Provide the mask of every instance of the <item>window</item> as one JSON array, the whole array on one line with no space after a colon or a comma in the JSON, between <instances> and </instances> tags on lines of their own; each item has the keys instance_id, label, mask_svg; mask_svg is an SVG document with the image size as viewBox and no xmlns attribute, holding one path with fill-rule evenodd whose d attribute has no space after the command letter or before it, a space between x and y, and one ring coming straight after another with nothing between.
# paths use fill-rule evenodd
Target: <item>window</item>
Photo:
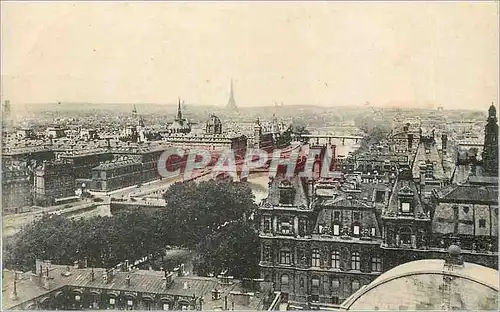
<instances>
[{"instance_id":1,"label":"window","mask_svg":"<svg viewBox=\"0 0 500 312\"><path fill-rule=\"evenodd\" d=\"M360 219L360 213L358 212L353 212L353 221L359 221Z\"/></svg>"},{"instance_id":2,"label":"window","mask_svg":"<svg viewBox=\"0 0 500 312\"><path fill-rule=\"evenodd\" d=\"M353 228L353 235L358 236L360 235L360 226L358 225L354 225Z\"/></svg>"},{"instance_id":3,"label":"window","mask_svg":"<svg viewBox=\"0 0 500 312\"><path fill-rule=\"evenodd\" d=\"M132 300L128 300L127 303L128 306L132 306L133 305L133 301Z\"/></svg>"},{"instance_id":4,"label":"window","mask_svg":"<svg viewBox=\"0 0 500 312\"><path fill-rule=\"evenodd\" d=\"M281 189L280 190L280 198L279 203L282 204L286 205L290 205L293 203L294 195L294 189L291 187L286 187Z\"/></svg>"},{"instance_id":5,"label":"window","mask_svg":"<svg viewBox=\"0 0 500 312\"><path fill-rule=\"evenodd\" d=\"M315 267L319 267L320 265L320 254L318 249L313 249L312 254L312 266Z\"/></svg>"},{"instance_id":6,"label":"window","mask_svg":"<svg viewBox=\"0 0 500 312\"><path fill-rule=\"evenodd\" d=\"M355 280L353 280L351 285L352 287L352 292L353 292L357 291L360 287L359 281Z\"/></svg>"},{"instance_id":7,"label":"window","mask_svg":"<svg viewBox=\"0 0 500 312\"><path fill-rule=\"evenodd\" d=\"M168 311L169 309L169 304L168 303L164 303L163 305L163 309L164 311Z\"/></svg>"},{"instance_id":8,"label":"window","mask_svg":"<svg viewBox=\"0 0 500 312\"><path fill-rule=\"evenodd\" d=\"M289 282L288 275L284 274L281 277L281 285L284 286L288 286Z\"/></svg>"},{"instance_id":9,"label":"window","mask_svg":"<svg viewBox=\"0 0 500 312\"><path fill-rule=\"evenodd\" d=\"M382 272L382 259L379 257L372 257L372 272Z\"/></svg>"},{"instance_id":10,"label":"window","mask_svg":"<svg viewBox=\"0 0 500 312\"><path fill-rule=\"evenodd\" d=\"M340 235L340 225L336 224L334 224L333 227L333 235L337 236Z\"/></svg>"},{"instance_id":11,"label":"window","mask_svg":"<svg viewBox=\"0 0 500 312\"><path fill-rule=\"evenodd\" d=\"M373 227L371 229L370 235L373 237L377 236L376 235L376 229L377 228Z\"/></svg>"},{"instance_id":12,"label":"window","mask_svg":"<svg viewBox=\"0 0 500 312\"><path fill-rule=\"evenodd\" d=\"M378 203L383 203L385 199L385 191L377 190L376 192L376 196L375 201Z\"/></svg>"},{"instance_id":13,"label":"window","mask_svg":"<svg viewBox=\"0 0 500 312\"><path fill-rule=\"evenodd\" d=\"M264 251L263 260L269 262L271 261L271 250L270 246L264 246Z\"/></svg>"},{"instance_id":14,"label":"window","mask_svg":"<svg viewBox=\"0 0 500 312\"><path fill-rule=\"evenodd\" d=\"M331 254L331 267L336 269L340 268L340 252L338 251L333 251Z\"/></svg>"},{"instance_id":15,"label":"window","mask_svg":"<svg viewBox=\"0 0 500 312\"><path fill-rule=\"evenodd\" d=\"M77 301L77 302L81 300L81 297L79 295L75 295L75 301Z\"/></svg>"},{"instance_id":16,"label":"window","mask_svg":"<svg viewBox=\"0 0 500 312\"><path fill-rule=\"evenodd\" d=\"M340 221L340 213L339 211L335 211L334 214L334 221Z\"/></svg>"},{"instance_id":17,"label":"window","mask_svg":"<svg viewBox=\"0 0 500 312\"><path fill-rule=\"evenodd\" d=\"M410 204L406 202L403 202L401 205L401 211L404 213L406 213L410 212Z\"/></svg>"},{"instance_id":18,"label":"window","mask_svg":"<svg viewBox=\"0 0 500 312\"><path fill-rule=\"evenodd\" d=\"M360 270L360 254L357 252L353 252L351 258L351 269L354 270Z\"/></svg>"},{"instance_id":19,"label":"window","mask_svg":"<svg viewBox=\"0 0 500 312\"><path fill-rule=\"evenodd\" d=\"M304 278L302 276L300 279L300 288L304 288L305 284L304 282Z\"/></svg>"},{"instance_id":20,"label":"window","mask_svg":"<svg viewBox=\"0 0 500 312\"><path fill-rule=\"evenodd\" d=\"M400 243L403 244L411 244L411 237L412 233L411 228L407 227L403 227L405 228L401 228L400 233Z\"/></svg>"},{"instance_id":21,"label":"window","mask_svg":"<svg viewBox=\"0 0 500 312\"><path fill-rule=\"evenodd\" d=\"M285 249L280 251L280 263L283 264L291 264L290 257L290 251L287 249Z\"/></svg>"},{"instance_id":22,"label":"window","mask_svg":"<svg viewBox=\"0 0 500 312\"><path fill-rule=\"evenodd\" d=\"M318 294L319 292L319 284L320 282L318 278L317 277L313 277L312 280L312 287L311 289L313 294Z\"/></svg>"},{"instance_id":23,"label":"window","mask_svg":"<svg viewBox=\"0 0 500 312\"><path fill-rule=\"evenodd\" d=\"M486 220L484 219L480 219L479 222L479 227L481 228L485 228L486 226Z\"/></svg>"},{"instance_id":24,"label":"window","mask_svg":"<svg viewBox=\"0 0 500 312\"><path fill-rule=\"evenodd\" d=\"M285 219L281 221L280 228L280 232L283 234L290 234L291 232L291 223L289 219Z\"/></svg>"},{"instance_id":25,"label":"window","mask_svg":"<svg viewBox=\"0 0 500 312\"><path fill-rule=\"evenodd\" d=\"M264 232L270 232L271 230L271 217L269 216L265 216L264 219Z\"/></svg>"},{"instance_id":26,"label":"window","mask_svg":"<svg viewBox=\"0 0 500 312\"><path fill-rule=\"evenodd\" d=\"M299 222L299 235L302 236L306 235L307 227L307 225L306 220L302 219L300 219Z\"/></svg>"},{"instance_id":27,"label":"window","mask_svg":"<svg viewBox=\"0 0 500 312\"><path fill-rule=\"evenodd\" d=\"M466 215L469 211L469 208L470 207L467 206L463 207L463 210Z\"/></svg>"},{"instance_id":28,"label":"window","mask_svg":"<svg viewBox=\"0 0 500 312\"><path fill-rule=\"evenodd\" d=\"M340 301L339 298L340 297L334 296L332 298L332 304L334 304L338 305Z\"/></svg>"},{"instance_id":29,"label":"window","mask_svg":"<svg viewBox=\"0 0 500 312\"><path fill-rule=\"evenodd\" d=\"M340 283L339 279L332 279L332 289L338 289L340 287Z\"/></svg>"},{"instance_id":30,"label":"window","mask_svg":"<svg viewBox=\"0 0 500 312\"><path fill-rule=\"evenodd\" d=\"M112 305L116 304L115 303L115 298L110 298L109 300L109 304Z\"/></svg>"},{"instance_id":31,"label":"window","mask_svg":"<svg viewBox=\"0 0 500 312\"><path fill-rule=\"evenodd\" d=\"M325 294L328 293L329 289L329 287L330 281L328 279L324 279L324 283L323 290ZM331 293L331 290L330 291Z\"/></svg>"},{"instance_id":32,"label":"window","mask_svg":"<svg viewBox=\"0 0 500 312\"><path fill-rule=\"evenodd\" d=\"M319 295L311 295L311 301L314 302L319 302Z\"/></svg>"}]
</instances>

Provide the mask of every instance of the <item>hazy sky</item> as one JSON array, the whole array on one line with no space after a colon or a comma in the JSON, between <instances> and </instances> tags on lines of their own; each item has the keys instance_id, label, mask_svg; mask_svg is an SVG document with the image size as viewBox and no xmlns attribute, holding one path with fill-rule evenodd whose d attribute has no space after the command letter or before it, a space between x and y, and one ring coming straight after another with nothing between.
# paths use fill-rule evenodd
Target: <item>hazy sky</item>
<instances>
[{"instance_id":1,"label":"hazy sky","mask_svg":"<svg viewBox=\"0 0 500 312\"><path fill-rule=\"evenodd\" d=\"M2 99L10 99L12 103L55 102L174 103L179 96L188 103L199 103L225 106L228 100L230 79L234 78L235 95L237 106L272 105L274 101L290 104L341 105L364 105L366 101L378 106L395 104L429 106L433 103L449 108L486 108L493 102L498 103L498 4L494 1L478 3L469 2L417 3L290 2L230 3L153 3L137 2L123 3L73 2L33 3L2 2Z\"/></svg>"}]
</instances>

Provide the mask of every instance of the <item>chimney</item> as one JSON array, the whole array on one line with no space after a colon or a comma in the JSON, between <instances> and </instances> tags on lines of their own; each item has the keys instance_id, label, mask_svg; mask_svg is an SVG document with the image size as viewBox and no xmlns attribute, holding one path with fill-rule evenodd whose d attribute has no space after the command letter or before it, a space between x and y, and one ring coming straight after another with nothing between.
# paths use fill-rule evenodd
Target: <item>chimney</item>
<instances>
[{"instance_id":1,"label":"chimney","mask_svg":"<svg viewBox=\"0 0 500 312\"><path fill-rule=\"evenodd\" d=\"M164 284L165 289L169 287L172 283L173 281L173 277L174 273L173 272L169 272L165 271L165 277L163 278Z\"/></svg>"},{"instance_id":2,"label":"chimney","mask_svg":"<svg viewBox=\"0 0 500 312\"><path fill-rule=\"evenodd\" d=\"M127 281L127 286L130 286L131 284L131 279L129 274L126 279Z\"/></svg>"},{"instance_id":3,"label":"chimney","mask_svg":"<svg viewBox=\"0 0 500 312\"><path fill-rule=\"evenodd\" d=\"M93 267L91 270L91 281L94 281L95 279L95 275Z\"/></svg>"}]
</instances>

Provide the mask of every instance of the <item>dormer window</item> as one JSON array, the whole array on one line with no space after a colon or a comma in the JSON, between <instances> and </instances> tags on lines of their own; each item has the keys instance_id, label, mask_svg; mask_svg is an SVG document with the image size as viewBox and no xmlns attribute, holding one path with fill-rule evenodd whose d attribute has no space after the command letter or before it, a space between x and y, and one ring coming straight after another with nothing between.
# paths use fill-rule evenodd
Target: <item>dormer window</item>
<instances>
[{"instance_id":1,"label":"dormer window","mask_svg":"<svg viewBox=\"0 0 500 312\"><path fill-rule=\"evenodd\" d=\"M404 213L410 213L411 211L411 206L409 202L402 202L401 205L401 212Z\"/></svg>"},{"instance_id":2,"label":"dormer window","mask_svg":"<svg viewBox=\"0 0 500 312\"><path fill-rule=\"evenodd\" d=\"M279 203L285 205L292 205L294 200L295 194L295 190L289 181L284 181L280 186L280 194Z\"/></svg>"}]
</instances>

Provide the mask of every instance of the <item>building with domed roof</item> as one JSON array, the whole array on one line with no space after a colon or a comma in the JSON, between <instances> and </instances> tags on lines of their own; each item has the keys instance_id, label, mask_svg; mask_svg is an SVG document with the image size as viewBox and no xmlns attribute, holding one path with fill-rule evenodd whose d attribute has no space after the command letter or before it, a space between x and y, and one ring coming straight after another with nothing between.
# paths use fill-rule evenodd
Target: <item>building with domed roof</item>
<instances>
[{"instance_id":1,"label":"building with domed roof","mask_svg":"<svg viewBox=\"0 0 500 312\"><path fill-rule=\"evenodd\" d=\"M477 264L461 261L461 250L456 244L449 247L446 259L428 259L404 263L382 274L371 283L363 287L343 302L340 308L346 310L441 310L497 310L498 306L499 276L498 271Z\"/></svg>"}]
</instances>

